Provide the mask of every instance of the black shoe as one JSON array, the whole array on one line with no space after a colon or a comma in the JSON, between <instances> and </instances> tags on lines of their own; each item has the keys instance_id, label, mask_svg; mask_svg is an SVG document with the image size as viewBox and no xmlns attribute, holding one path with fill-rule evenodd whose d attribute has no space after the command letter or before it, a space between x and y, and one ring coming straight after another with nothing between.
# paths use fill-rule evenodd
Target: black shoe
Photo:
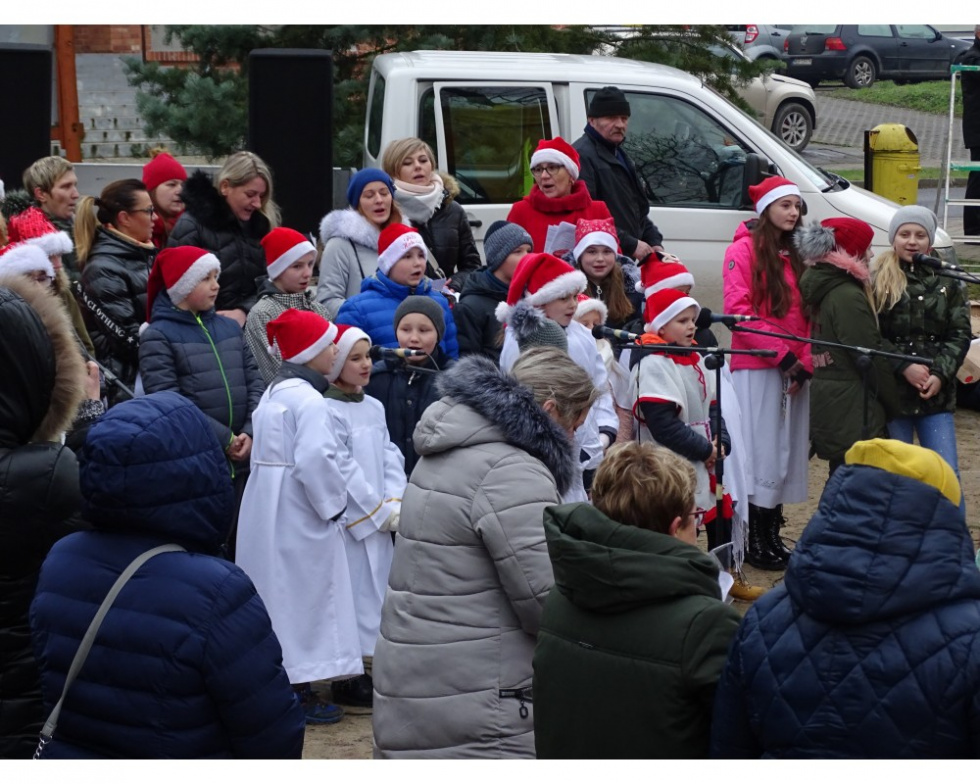
<instances>
[{"instance_id":1,"label":"black shoe","mask_svg":"<svg viewBox=\"0 0 980 784\"><path fill-rule=\"evenodd\" d=\"M775 510L758 507L750 504L748 540L745 556L745 561L756 568L768 571L781 571L785 569L789 558L784 558L771 550L770 543L772 536L770 529L775 527Z\"/></svg>"},{"instance_id":2,"label":"black shoe","mask_svg":"<svg viewBox=\"0 0 980 784\"><path fill-rule=\"evenodd\" d=\"M373 708L373 681L371 676L364 674L353 678L331 682L332 702L353 708L368 709Z\"/></svg>"},{"instance_id":3,"label":"black shoe","mask_svg":"<svg viewBox=\"0 0 980 784\"><path fill-rule=\"evenodd\" d=\"M792 550L786 546L784 541L780 534L780 530L786 523L786 519L782 513L783 507L781 503L774 511L774 524L771 529L770 542L770 551L774 553L781 558L787 561L792 553Z\"/></svg>"}]
</instances>

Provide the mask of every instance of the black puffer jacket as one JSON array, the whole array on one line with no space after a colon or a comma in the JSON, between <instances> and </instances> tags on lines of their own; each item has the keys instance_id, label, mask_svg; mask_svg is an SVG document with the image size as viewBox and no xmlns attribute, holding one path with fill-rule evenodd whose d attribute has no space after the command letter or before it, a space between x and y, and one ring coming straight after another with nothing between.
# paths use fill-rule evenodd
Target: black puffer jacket
<instances>
[{"instance_id":1,"label":"black puffer jacket","mask_svg":"<svg viewBox=\"0 0 980 784\"><path fill-rule=\"evenodd\" d=\"M441 397L437 389L438 372L425 372L437 368L444 370L456 363L437 346L432 355L432 361L426 360L422 365L423 370L417 370L402 359L385 359L375 363L369 384L364 388L364 392L380 401L384 405L386 422L391 440L401 451L405 459L405 475L410 476L419 458L413 444L414 430L426 408Z\"/></svg>"},{"instance_id":2,"label":"black puffer jacket","mask_svg":"<svg viewBox=\"0 0 980 784\"><path fill-rule=\"evenodd\" d=\"M135 380L138 368L139 327L146 319L146 293L148 277L157 251L151 244L142 245L115 232L99 227L90 253L82 271L79 305L85 324L96 350L96 358L118 376L123 383L131 388ZM113 387L110 391L110 402L116 402L120 399Z\"/></svg>"},{"instance_id":3,"label":"black puffer jacket","mask_svg":"<svg viewBox=\"0 0 980 784\"><path fill-rule=\"evenodd\" d=\"M5 369L0 376L0 758L31 758L44 717L38 670L31 646L27 613L35 591L39 569L53 542L72 530L68 521L80 504L78 468L74 454L56 440L71 420L80 397L77 379L83 365L74 343L70 325L58 300L24 279L0 279L0 361Z\"/></svg>"},{"instance_id":4,"label":"black puffer jacket","mask_svg":"<svg viewBox=\"0 0 980 784\"><path fill-rule=\"evenodd\" d=\"M186 180L181 197L186 207L170 234L167 247L193 246L209 250L221 261L220 289L215 306L217 310L243 309L249 311L258 298L258 279L266 275L266 259L260 241L270 230L269 220L260 212L254 212L247 223L240 223L205 171L197 171Z\"/></svg>"},{"instance_id":5,"label":"black puffer jacket","mask_svg":"<svg viewBox=\"0 0 980 784\"><path fill-rule=\"evenodd\" d=\"M427 247L435 257L440 267L448 278L458 272L477 269L482 262L464 209L447 195L447 199L425 224L412 221L412 226L418 231Z\"/></svg>"},{"instance_id":6,"label":"black puffer jacket","mask_svg":"<svg viewBox=\"0 0 980 784\"><path fill-rule=\"evenodd\" d=\"M252 435L251 415L260 400L265 387L251 351L246 345L242 330L232 319L220 316L213 309L198 315L175 307L164 290L156 296L153 305L152 321L141 336L139 349L140 369L146 394L167 390L178 392L190 400L206 415L221 446L227 449L233 436L243 432Z\"/></svg>"},{"instance_id":7,"label":"black puffer jacket","mask_svg":"<svg viewBox=\"0 0 980 784\"><path fill-rule=\"evenodd\" d=\"M468 276L459 301L454 309L453 317L457 327L457 337L461 356L471 354L482 354L499 364L502 343L501 334L503 327L496 317L495 310L498 304L506 300L508 287L497 279L488 269L484 268Z\"/></svg>"}]
</instances>

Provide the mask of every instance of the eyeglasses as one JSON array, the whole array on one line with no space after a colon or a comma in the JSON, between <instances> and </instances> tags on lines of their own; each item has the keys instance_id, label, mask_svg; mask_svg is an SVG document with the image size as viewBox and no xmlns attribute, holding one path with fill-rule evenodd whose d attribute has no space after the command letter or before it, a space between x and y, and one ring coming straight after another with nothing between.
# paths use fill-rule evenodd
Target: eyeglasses
<instances>
[{"instance_id":1,"label":"eyeglasses","mask_svg":"<svg viewBox=\"0 0 980 784\"><path fill-rule=\"evenodd\" d=\"M698 507L693 511L689 513L690 517L694 518L696 526L700 528L704 526L704 518L708 510L703 508Z\"/></svg>"},{"instance_id":2,"label":"eyeglasses","mask_svg":"<svg viewBox=\"0 0 980 784\"><path fill-rule=\"evenodd\" d=\"M147 215L152 217L155 212L155 208L152 206L144 208L130 210L127 212L134 213L144 213Z\"/></svg>"},{"instance_id":3,"label":"eyeglasses","mask_svg":"<svg viewBox=\"0 0 980 784\"><path fill-rule=\"evenodd\" d=\"M535 166L530 170L533 176L539 177L544 173L546 173L553 178L563 167L558 164L550 164L540 164Z\"/></svg>"}]
</instances>

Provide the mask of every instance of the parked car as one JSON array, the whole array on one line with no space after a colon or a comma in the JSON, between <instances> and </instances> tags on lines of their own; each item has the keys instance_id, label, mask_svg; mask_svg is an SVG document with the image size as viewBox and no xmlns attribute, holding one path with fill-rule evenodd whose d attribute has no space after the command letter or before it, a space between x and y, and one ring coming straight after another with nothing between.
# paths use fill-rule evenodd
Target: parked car
<instances>
[{"instance_id":1,"label":"parked car","mask_svg":"<svg viewBox=\"0 0 980 784\"><path fill-rule=\"evenodd\" d=\"M748 25L732 25L727 27L734 41L750 60L767 59L779 61L783 58L785 40L793 26L788 24L776 25L762 25L750 24Z\"/></svg>"},{"instance_id":2,"label":"parked car","mask_svg":"<svg viewBox=\"0 0 980 784\"><path fill-rule=\"evenodd\" d=\"M853 25L795 25L785 41L786 73L816 86L822 80L842 79L849 88L868 88L879 78L892 79L899 83L949 78L949 65L958 53L970 47L968 42L945 36L930 25L857 24Z\"/></svg>"}]
</instances>

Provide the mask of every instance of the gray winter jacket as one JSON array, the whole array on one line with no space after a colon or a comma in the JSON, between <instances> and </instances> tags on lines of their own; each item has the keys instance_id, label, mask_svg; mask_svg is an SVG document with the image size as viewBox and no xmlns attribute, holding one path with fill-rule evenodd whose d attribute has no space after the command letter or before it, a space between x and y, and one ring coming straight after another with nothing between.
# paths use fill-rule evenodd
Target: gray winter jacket
<instances>
[{"instance_id":1,"label":"gray winter jacket","mask_svg":"<svg viewBox=\"0 0 980 784\"><path fill-rule=\"evenodd\" d=\"M326 307L327 318L332 320L345 300L359 293L363 279L372 276L378 268L378 242L381 232L358 212L352 208L331 211L322 220L320 226L320 238L323 246L319 267L317 300Z\"/></svg>"},{"instance_id":2,"label":"gray winter jacket","mask_svg":"<svg viewBox=\"0 0 980 784\"><path fill-rule=\"evenodd\" d=\"M558 502L572 477L573 461L569 439L535 403L532 394L483 356L470 356L442 374L441 385L445 397L429 406L415 430L414 444L420 458L404 494L394 556L373 665L374 693L373 720L375 757L477 758L534 757L533 706L529 701L532 676L531 662L542 608L553 579L543 528L543 509Z\"/></svg>"}]
</instances>

